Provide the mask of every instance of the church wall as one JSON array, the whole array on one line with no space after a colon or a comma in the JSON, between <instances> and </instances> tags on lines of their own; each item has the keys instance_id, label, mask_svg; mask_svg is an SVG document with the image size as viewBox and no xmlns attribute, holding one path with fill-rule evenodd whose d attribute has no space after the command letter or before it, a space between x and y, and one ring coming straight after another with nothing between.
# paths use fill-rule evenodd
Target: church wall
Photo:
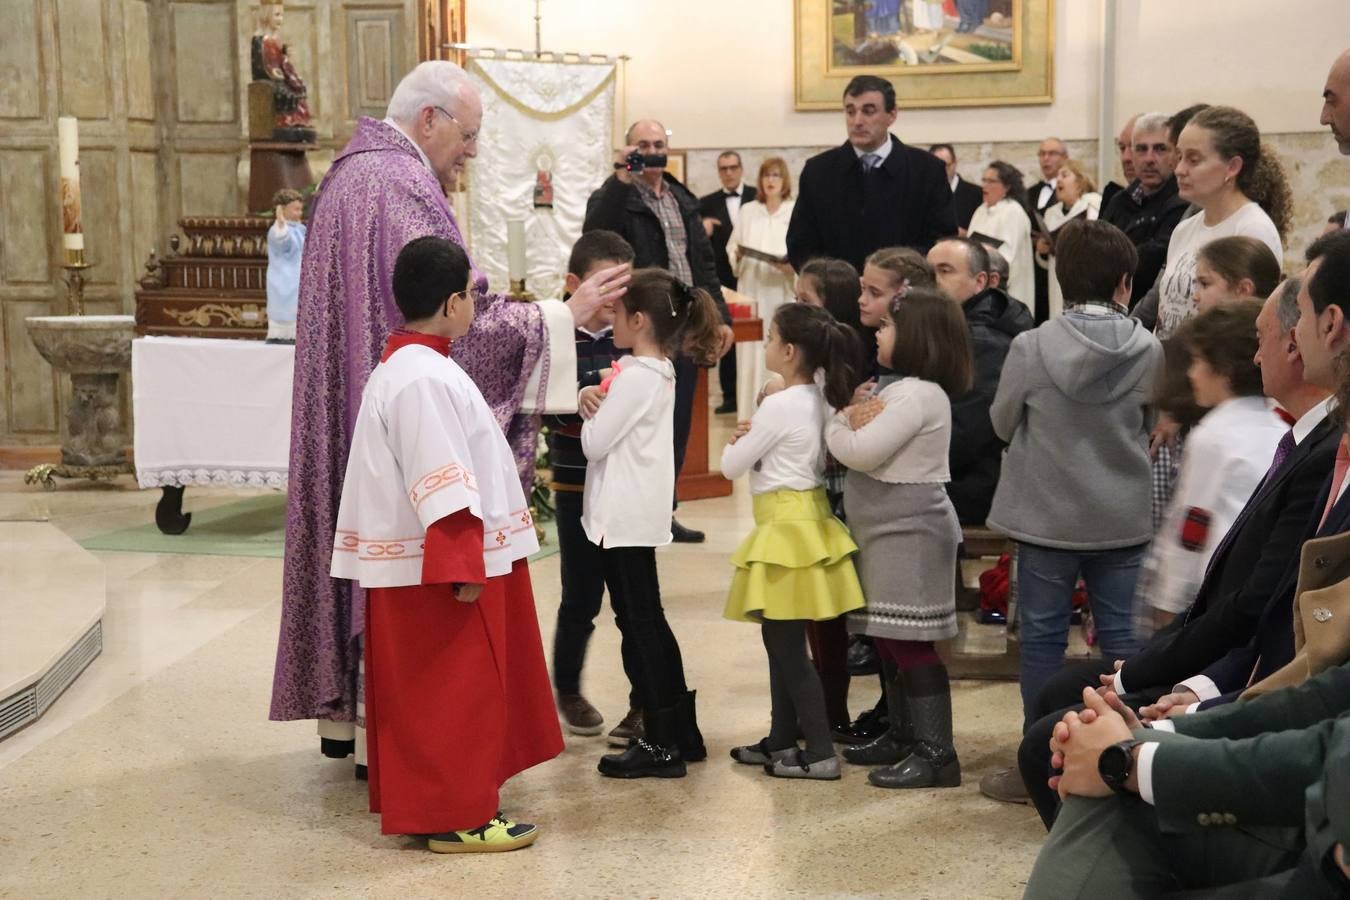
<instances>
[{"instance_id":1,"label":"church wall","mask_svg":"<svg viewBox=\"0 0 1350 900\"><path fill-rule=\"evenodd\" d=\"M246 91L250 76L249 39L255 28L254 0L4 0L4 27L0 29L0 368L0 448L49 448L57 443L67 386L31 345L23 321L26 316L66 314L57 187L56 117L78 116L87 255L86 310L91 313L132 313L135 286L152 248L162 253L181 216L243 215L248 172ZM316 178L350 135L358 116L382 111L396 81L416 60L416 0L287 0L284 30L298 72L306 81L321 148L310 155ZM0 455L0 466L37 460L19 451Z\"/></svg>"}]
</instances>

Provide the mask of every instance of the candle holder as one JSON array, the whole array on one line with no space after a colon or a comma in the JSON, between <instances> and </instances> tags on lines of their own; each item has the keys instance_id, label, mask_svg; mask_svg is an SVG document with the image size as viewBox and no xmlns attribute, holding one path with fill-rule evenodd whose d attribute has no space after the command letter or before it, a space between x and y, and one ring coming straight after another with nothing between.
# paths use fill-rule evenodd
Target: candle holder
<instances>
[{"instance_id":1,"label":"candle holder","mask_svg":"<svg viewBox=\"0 0 1350 900\"><path fill-rule=\"evenodd\" d=\"M93 266L85 261L84 249L66 249L65 254L65 261L62 266L66 271L67 303L69 312L73 315L85 315L84 298L84 271Z\"/></svg>"},{"instance_id":2,"label":"candle holder","mask_svg":"<svg viewBox=\"0 0 1350 900\"><path fill-rule=\"evenodd\" d=\"M537 298L526 286L525 279L511 279L509 282L510 286L508 296L515 300L525 302L534 302Z\"/></svg>"}]
</instances>

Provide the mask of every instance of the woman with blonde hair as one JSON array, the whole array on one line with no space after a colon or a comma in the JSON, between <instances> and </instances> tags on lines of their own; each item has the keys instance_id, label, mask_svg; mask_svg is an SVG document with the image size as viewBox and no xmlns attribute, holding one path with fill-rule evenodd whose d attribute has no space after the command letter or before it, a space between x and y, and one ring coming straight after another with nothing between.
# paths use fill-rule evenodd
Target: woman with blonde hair
<instances>
[{"instance_id":1,"label":"woman with blonde hair","mask_svg":"<svg viewBox=\"0 0 1350 900\"><path fill-rule=\"evenodd\" d=\"M762 162L758 174L756 200L741 206L737 223L728 241L727 254L738 281L736 290L755 302L756 316L765 322L771 321L778 307L793 300L795 273L787 258L787 232L794 205L791 176L786 163L781 157L769 157ZM748 420L755 404L749 402L758 394L766 379L762 342L739 346L737 407Z\"/></svg>"},{"instance_id":2,"label":"woman with blonde hair","mask_svg":"<svg viewBox=\"0 0 1350 900\"><path fill-rule=\"evenodd\" d=\"M1079 161L1070 158L1061 165L1057 177L1055 191L1057 201L1044 212L1045 233L1037 239L1036 265L1048 269L1048 317L1053 318L1063 313L1063 295L1056 276L1054 252L1055 235L1067 222L1080 218L1095 220L1099 217L1102 200L1093 180Z\"/></svg>"}]
</instances>

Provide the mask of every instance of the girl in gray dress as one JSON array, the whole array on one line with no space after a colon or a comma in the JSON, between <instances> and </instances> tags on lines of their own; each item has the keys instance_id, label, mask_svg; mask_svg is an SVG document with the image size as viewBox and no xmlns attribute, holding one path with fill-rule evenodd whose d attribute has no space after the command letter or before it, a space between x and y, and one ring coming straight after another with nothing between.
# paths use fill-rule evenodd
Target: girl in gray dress
<instances>
[{"instance_id":1,"label":"girl in gray dress","mask_svg":"<svg viewBox=\"0 0 1350 900\"><path fill-rule=\"evenodd\" d=\"M947 672L933 644L957 633L953 578L961 530L946 491L951 423L950 398L970 389L972 365L966 325L958 305L936 290L916 288L892 302L878 332L878 362L898 376L873 397L838 412L827 425L826 439L830 452L848 468L844 502L858 549L857 566L866 601L864 610L849 614L849 629L872 636L883 664L890 721L889 732L873 741L898 751L899 763L871 771L868 782L886 788L952 787L960 784L960 768L952 739L950 687Z\"/></svg>"}]
</instances>

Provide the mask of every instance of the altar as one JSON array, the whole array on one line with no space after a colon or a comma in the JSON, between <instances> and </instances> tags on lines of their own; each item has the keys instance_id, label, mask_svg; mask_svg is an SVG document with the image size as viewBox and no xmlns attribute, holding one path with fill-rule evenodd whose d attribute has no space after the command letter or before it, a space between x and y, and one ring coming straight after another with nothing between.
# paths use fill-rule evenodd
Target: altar
<instances>
[{"instance_id":1,"label":"altar","mask_svg":"<svg viewBox=\"0 0 1350 900\"><path fill-rule=\"evenodd\" d=\"M294 346L247 340L150 336L132 341L132 376L136 478L141 488L161 488L165 493L156 512L156 522L165 533L182 533L191 517L180 515L184 487L250 487L286 489L289 457Z\"/></svg>"}]
</instances>

